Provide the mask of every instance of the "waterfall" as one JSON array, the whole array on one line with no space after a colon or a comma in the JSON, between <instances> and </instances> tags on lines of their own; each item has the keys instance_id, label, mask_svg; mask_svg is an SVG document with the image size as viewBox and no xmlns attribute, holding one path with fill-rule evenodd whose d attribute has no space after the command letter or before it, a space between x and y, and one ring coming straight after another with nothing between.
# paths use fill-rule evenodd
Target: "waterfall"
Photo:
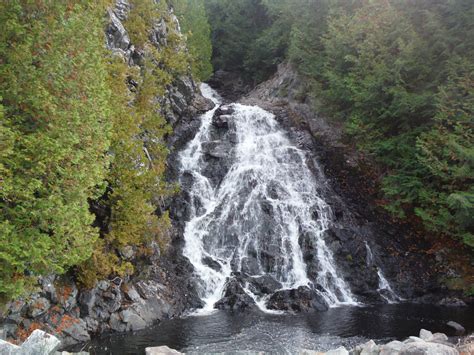
<instances>
[{"instance_id":1,"label":"waterfall","mask_svg":"<svg viewBox=\"0 0 474 355\"><path fill-rule=\"evenodd\" d=\"M390 284L384 275L380 267L376 266L378 276L379 280L378 291L382 298L388 303L395 303L403 300L392 288ZM372 251L367 242L365 242L367 256L366 260L367 266L372 266L374 263L374 259Z\"/></svg>"},{"instance_id":2,"label":"waterfall","mask_svg":"<svg viewBox=\"0 0 474 355\"><path fill-rule=\"evenodd\" d=\"M216 138L213 132L213 117L222 99L208 86L202 83L201 92L216 104L215 108L201 116L201 126L195 137L180 154L181 176L193 177L189 191L191 210L184 232L185 245L183 252L194 266L199 294L205 306L200 312L210 312L221 298L230 278L245 274L250 280L266 275L279 284L279 289L293 289L303 286L310 286L331 305L356 303L348 285L338 273L333 256L324 239L325 232L330 226L332 213L326 202L322 199L319 184L306 164L304 152L291 143L272 115L259 107L231 104L232 113L226 116L231 132L228 136L231 143ZM218 185L214 182L206 168L208 146L217 147L213 154L217 157L225 156L228 169ZM303 238L314 246L318 263L318 275L316 279L309 279L301 245ZM247 284L242 287L261 309L266 310L265 303L269 296L256 293Z\"/></svg>"}]
</instances>

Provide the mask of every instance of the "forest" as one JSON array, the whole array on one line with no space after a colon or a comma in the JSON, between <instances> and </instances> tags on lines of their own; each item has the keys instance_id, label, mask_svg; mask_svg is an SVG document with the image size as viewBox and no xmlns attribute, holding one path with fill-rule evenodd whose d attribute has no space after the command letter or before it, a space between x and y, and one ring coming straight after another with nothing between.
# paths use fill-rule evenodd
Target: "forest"
<instances>
[{"instance_id":1,"label":"forest","mask_svg":"<svg viewBox=\"0 0 474 355\"><path fill-rule=\"evenodd\" d=\"M362 152L381 166L384 171L382 181L383 206L399 218L416 215L429 231L461 240L470 247L474 247L474 135L474 4L469 0L437 1L388 0L384 1L352 0L244 0L240 1L208 0L206 4L212 31L213 56L212 61L215 70L238 71L250 82L255 84L270 77L279 63L290 61L307 81L306 91L300 95L313 97L316 111L344 124L346 133Z\"/></svg>"},{"instance_id":2,"label":"forest","mask_svg":"<svg viewBox=\"0 0 474 355\"><path fill-rule=\"evenodd\" d=\"M315 111L344 124L346 134L362 152L383 169L381 193L383 207L399 218L419 218L429 233L462 241L469 248L474 248L474 4L471 0L174 0L165 1L134 0L125 26L133 43L143 51L145 60L140 67L131 67L109 52L104 45L105 13L112 2L77 0L51 1L11 0L0 2L0 224L0 301L5 301L31 290L39 276L71 272L84 287L91 287L98 280L114 275L132 275L135 271L133 265L123 257L124 248L134 245L146 257L150 241L156 241L166 249L170 221L167 213L157 213L160 198L173 196L177 186L164 180L168 150L164 140L172 131L162 114L158 98L177 77L191 73L197 81L207 81L216 70L236 72L252 86L271 77L280 63L290 62L305 79L305 95L313 99ZM170 36L166 47L159 51L151 43L147 31L158 17L168 21L168 6L172 6L180 21L184 36ZM135 91L129 88L132 81L140 83Z\"/></svg>"}]
</instances>

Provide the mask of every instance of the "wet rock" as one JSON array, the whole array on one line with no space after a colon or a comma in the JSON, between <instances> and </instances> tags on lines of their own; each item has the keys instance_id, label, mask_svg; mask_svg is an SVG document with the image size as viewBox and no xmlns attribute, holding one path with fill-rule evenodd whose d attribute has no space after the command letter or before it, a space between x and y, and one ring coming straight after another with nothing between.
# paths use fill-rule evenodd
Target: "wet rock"
<instances>
[{"instance_id":1,"label":"wet rock","mask_svg":"<svg viewBox=\"0 0 474 355\"><path fill-rule=\"evenodd\" d=\"M233 121L232 120L232 116L230 115L214 115L212 121L213 126L223 129L228 129L229 127L229 122Z\"/></svg>"},{"instance_id":2,"label":"wet rock","mask_svg":"<svg viewBox=\"0 0 474 355\"><path fill-rule=\"evenodd\" d=\"M452 321L448 321L446 325L453 330L454 330L456 336L457 335L463 335L465 332L465 328L461 325L459 323Z\"/></svg>"},{"instance_id":3,"label":"wet rock","mask_svg":"<svg viewBox=\"0 0 474 355\"><path fill-rule=\"evenodd\" d=\"M109 322L110 328L114 331L121 332L125 332L127 328L127 326L126 324L122 322L122 318L116 313L115 313L111 315Z\"/></svg>"},{"instance_id":4,"label":"wet rock","mask_svg":"<svg viewBox=\"0 0 474 355\"><path fill-rule=\"evenodd\" d=\"M143 329L147 326L147 323L139 315L134 312L136 311L129 309L128 309L121 312L120 313L123 322L126 323L126 331L130 330L134 331L138 330Z\"/></svg>"},{"instance_id":5,"label":"wet rock","mask_svg":"<svg viewBox=\"0 0 474 355\"><path fill-rule=\"evenodd\" d=\"M197 113L203 113L208 111L215 107L215 105L210 99L204 98L204 97L200 95L196 95L192 103L192 106L196 109Z\"/></svg>"},{"instance_id":6,"label":"wet rock","mask_svg":"<svg viewBox=\"0 0 474 355\"><path fill-rule=\"evenodd\" d=\"M224 309L228 310L239 311L256 307L254 300L245 292L241 285L239 281L235 279L231 279L226 286L226 290L222 299L217 302L214 306L218 309Z\"/></svg>"},{"instance_id":7,"label":"wet rock","mask_svg":"<svg viewBox=\"0 0 474 355\"><path fill-rule=\"evenodd\" d=\"M281 310L286 310L299 312L320 311L325 311L329 308L327 303L322 296L315 291L306 286L302 286L297 289L283 290L275 292L270 298L267 303L267 307L270 309Z\"/></svg>"},{"instance_id":8,"label":"wet rock","mask_svg":"<svg viewBox=\"0 0 474 355\"><path fill-rule=\"evenodd\" d=\"M50 303L48 299L41 297L42 298L35 299L31 301L28 305L27 315L32 318L35 318L45 314L50 307Z\"/></svg>"},{"instance_id":9,"label":"wet rock","mask_svg":"<svg viewBox=\"0 0 474 355\"><path fill-rule=\"evenodd\" d=\"M221 265L216 261L210 257L206 257L202 259L203 264L207 265L207 266L216 271L220 271L221 269Z\"/></svg>"},{"instance_id":10,"label":"wet rock","mask_svg":"<svg viewBox=\"0 0 474 355\"><path fill-rule=\"evenodd\" d=\"M231 115L233 114L235 110L234 109L231 105L221 105L216 111L214 115L215 118L215 116L226 115Z\"/></svg>"},{"instance_id":11,"label":"wet rock","mask_svg":"<svg viewBox=\"0 0 474 355\"><path fill-rule=\"evenodd\" d=\"M264 275L262 276L249 278L248 280L251 286L254 293L261 295L266 294L271 294L273 293L282 287L281 283L277 281L269 275Z\"/></svg>"},{"instance_id":12,"label":"wet rock","mask_svg":"<svg viewBox=\"0 0 474 355\"><path fill-rule=\"evenodd\" d=\"M232 152L232 146L227 142L226 142L218 140L216 141L212 141L203 143L202 145L202 149L208 157L217 158L228 158Z\"/></svg>"},{"instance_id":13,"label":"wet rock","mask_svg":"<svg viewBox=\"0 0 474 355\"><path fill-rule=\"evenodd\" d=\"M244 257L241 261L241 269L243 273L251 275L255 275L259 273L259 266L258 262L256 258L252 256L246 256L248 257Z\"/></svg>"},{"instance_id":14,"label":"wet rock","mask_svg":"<svg viewBox=\"0 0 474 355\"><path fill-rule=\"evenodd\" d=\"M41 330L35 330L27 339L21 346L21 355L26 355L51 354L56 351L59 346L60 346L61 342L58 338Z\"/></svg>"},{"instance_id":15,"label":"wet rock","mask_svg":"<svg viewBox=\"0 0 474 355\"><path fill-rule=\"evenodd\" d=\"M170 348L166 346L161 346L157 347L149 347L145 349L145 351L146 355L177 355L182 354L182 353Z\"/></svg>"},{"instance_id":16,"label":"wet rock","mask_svg":"<svg viewBox=\"0 0 474 355\"><path fill-rule=\"evenodd\" d=\"M439 303L439 305L443 306L452 307L463 307L467 306L465 302L457 298L453 297L449 297L442 299Z\"/></svg>"}]
</instances>

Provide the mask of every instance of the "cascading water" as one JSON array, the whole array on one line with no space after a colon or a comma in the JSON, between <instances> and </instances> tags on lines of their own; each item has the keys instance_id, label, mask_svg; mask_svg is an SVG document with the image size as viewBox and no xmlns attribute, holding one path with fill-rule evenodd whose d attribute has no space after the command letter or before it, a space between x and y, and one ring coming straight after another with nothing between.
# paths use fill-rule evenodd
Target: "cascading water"
<instances>
[{"instance_id":1,"label":"cascading water","mask_svg":"<svg viewBox=\"0 0 474 355\"><path fill-rule=\"evenodd\" d=\"M400 296L395 293L387 279L385 277L380 267L376 266L377 271L377 275L379 279L379 285L377 290L383 299L388 303L395 303L404 300ZM367 266L372 266L374 263L374 259L372 251L367 242L365 242L366 251L367 255L367 259L366 260Z\"/></svg>"},{"instance_id":2,"label":"cascading water","mask_svg":"<svg viewBox=\"0 0 474 355\"><path fill-rule=\"evenodd\" d=\"M333 256L324 239L324 234L331 222L331 210L321 197L320 188L305 162L305 154L291 143L279 127L272 114L258 107L233 104L231 108L232 112L224 117L232 133L227 137L231 144L218 139L213 134L213 117L220 104L220 97L208 86L204 84L200 87L203 94L215 103L217 107L201 116L202 123L199 131L180 156L181 165L181 176L191 176L192 184L188 191L190 198L190 219L186 224L184 234L185 241L184 254L194 266L198 284L198 292L205 305L202 311L211 311L222 296L228 280L237 275L245 275L251 280L267 274L279 285L278 289L293 289L303 286L311 286L330 305L356 302L347 284L338 274ZM217 184L205 169L209 147L214 147L214 157L227 156L229 166L222 179ZM318 263L317 278L309 279L301 246L303 235L314 247ZM265 302L269 296L254 292L247 282L242 287L261 309L265 309Z\"/></svg>"}]
</instances>

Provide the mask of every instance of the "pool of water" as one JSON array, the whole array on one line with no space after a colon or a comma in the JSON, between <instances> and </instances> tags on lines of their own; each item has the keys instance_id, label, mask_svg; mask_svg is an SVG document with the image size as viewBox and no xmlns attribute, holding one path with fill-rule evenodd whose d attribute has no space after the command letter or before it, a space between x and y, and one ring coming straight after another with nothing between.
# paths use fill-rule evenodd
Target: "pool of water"
<instances>
[{"instance_id":1,"label":"pool of water","mask_svg":"<svg viewBox=\"0 0 474 355\"><path fill-rule=\"evenodd\" d=\"M419 333L420 327L436 332L450 332L445 323L451 319L461 324L470 332L474 331L474 307L453 308L414 304L397 304L363 307L348 306L330 309L326 312L306 314L288 314L274 315L257 312L235 314L218 310L210 315L194 316L160 322L160 324L140 332L105 336L94 339L85 349L92 354L144 354L145 347L165 345L190 354L254 352L258 351L282 354L295 354L301 349L307 349L323 351L344 345L348 348L370 339L385 341L393 339L402 339Z\"/></svg>"}]
</instances>

